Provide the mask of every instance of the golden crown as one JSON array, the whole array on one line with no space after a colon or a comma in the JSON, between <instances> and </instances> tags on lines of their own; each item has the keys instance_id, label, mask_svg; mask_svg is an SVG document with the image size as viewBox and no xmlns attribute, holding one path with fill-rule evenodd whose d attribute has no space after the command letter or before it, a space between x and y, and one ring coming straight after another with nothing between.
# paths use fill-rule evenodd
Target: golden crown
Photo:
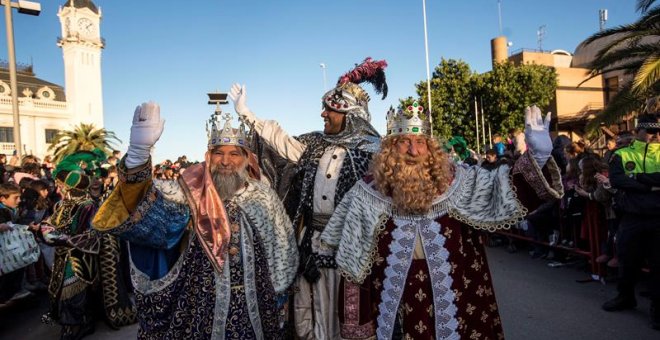
<instances>
[{"instance_id":1,"label":"golden crown","mask_svg":"<svg viewBox=\"0 0 660 340\"><path fill-rule=\"evenodd\" d=\"M426 135L430 135L431 131L428 116L424 111L424 108L416 101L404 109L400 108L396 111L392 106L387 114L387 135L425 134Z\"/></svg>"}]
</instances>

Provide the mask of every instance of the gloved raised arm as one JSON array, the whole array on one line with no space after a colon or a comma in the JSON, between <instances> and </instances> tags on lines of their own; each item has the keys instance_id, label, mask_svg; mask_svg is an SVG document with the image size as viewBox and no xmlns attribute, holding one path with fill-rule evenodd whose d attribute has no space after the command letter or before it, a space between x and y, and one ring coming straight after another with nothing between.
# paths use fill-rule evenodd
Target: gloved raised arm
<instances>
[{"instance_id":1,"label":"gloved raised arm","mask_svg":"<svg viewBox=\"0 0 660 340\"><path fill-rule=\"evenodd\" d=\"M543 168L549 158L550 158L552 150L552 142L550 137L549 130L551 119L551 112L548 112L544 121L540 109L535 105L525 108L525 138L528 146L528 150L535 160L540 168Z\"/></svg>"},{"instance_id":2,"label":"gloved raised arm","mask_svg":"<svg viewBox=\"0 0 660 340\"><path fill-rule=\"evenodd\" d=\"M233 84L229 94L229 96L234 103L235 110L242 119L249 123L260 137L282 157L296 163L301 156L306 147L305 145L287 134L279 125L276 121L269 120L265 121L256 117L254 113L250 110L246 104L247 98L246 89L245 85Z\"/></svg>"},{"instance_id":3,"label":"gloved raised arm","mask_svg":"<svg viewBox=\"0 0 660 340\"><path fill-rule=\"evenodd\" d=\"M131 128L130 139L130 143L126 154L125 163L127 169L132 169L145 164L149 161L151 150L162 134L164 127L164 121L160 116L160 108L158 104L150 101L142 104L136 107Z\"/></svg>"}]
</instances>

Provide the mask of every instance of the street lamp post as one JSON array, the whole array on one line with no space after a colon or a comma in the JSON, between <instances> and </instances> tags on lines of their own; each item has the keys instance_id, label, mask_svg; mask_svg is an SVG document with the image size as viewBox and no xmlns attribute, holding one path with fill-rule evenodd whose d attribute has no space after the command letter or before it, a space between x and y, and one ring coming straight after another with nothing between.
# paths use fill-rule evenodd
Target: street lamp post
<instances>
[{"instance_id":1,"label":"street lamp post","mask_svg":"<svg viewBox=\"0 0 660 340\"><path fill-rule=\"evenodd\" d=\"M326 67L327 67L325 63L320 63L320 66L322 70L323 75L324 93L327 91L327 82L326 71Z\"/></svg>"},{"instance_id":2,"label":"street lamp post","mask_svg":"<svg viewBox=\"0 0 660 340\"><path fill-rule=\"evenodd\" d=\"M16 153L20 160L22 156L22 147L20 129L18 94L17 75L14 45L12 13L12 7L17 8L19 13L39 16L41 9L41 5L35 2L18 0L18 2L12 2L9 0L3 0L1 5L5 6L5 11L7 38L9 64L10 82L12 101L12 105L13 121L14 125L13 130L13 136Z\"/></svg>"},{"instance_id":3,"label":"street lamp post","mask_svg":"<svg viewBox=\"0 0 660 340\"><path fill-rule=\"evenodd\" d=\"M431 136L433 136L433 117L432 113L431 82L430 70L429 59L428 39L427 26L426 3L426 0L422 0L423 10L424 35L425 52L426 60L427 85L428 107L430 128Z\"/></svg>"}]
</instances>

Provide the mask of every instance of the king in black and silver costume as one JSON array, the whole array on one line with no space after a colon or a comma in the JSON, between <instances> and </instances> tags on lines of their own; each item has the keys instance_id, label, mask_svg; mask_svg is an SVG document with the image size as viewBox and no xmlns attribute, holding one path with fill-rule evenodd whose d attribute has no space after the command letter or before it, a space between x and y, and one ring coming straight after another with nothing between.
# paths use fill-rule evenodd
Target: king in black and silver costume
<instances>
[{"instance_id":1,"label":"king in black and silver costume","mask_svg":"<svg viewBox=\"0 0 660 340\"><path fill-rule=\"evenodd\" d=\"M368 108L369 95L358 84L365 81L372 83L378 92L386 96L387 87L383 70L387 65L385 61L373 61L368 57L364 62L340 78L336 87L322 96L323 110L330 110L344 115L344 128L337 134L314 132L291 138L275 121L258 119L245 105L244 88L235 85L231 95L235 103L236 111L252 124L254 132L278 155L295 164L292 179L284 197L285 205L297 231L302 276L296 280L297 291L294 298L294 316L297 335L303 339L334 339L339 337L339 322L337 318L337 294L339 279L331 250L320 248L320 235L337 205L349 189L366 174L372 156L380 148L380 136L370 123L371 118Z\"/></svg>"}]
</instances>

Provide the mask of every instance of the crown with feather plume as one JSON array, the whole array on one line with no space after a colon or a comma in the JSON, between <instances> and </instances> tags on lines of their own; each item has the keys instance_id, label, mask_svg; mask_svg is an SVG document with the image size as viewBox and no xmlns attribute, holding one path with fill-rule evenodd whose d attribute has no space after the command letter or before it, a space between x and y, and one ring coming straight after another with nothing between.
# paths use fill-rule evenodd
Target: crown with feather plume
<instances>
[{"instance_id":1,"label":"crown with feather plume","mask_svg":"<svg viewBox=\"0 0 660 340\"><path fill-rule=\"evenodd\" d=\"M409 105L404 108L400 107L396 110L391 106L387 114L387 136L398 135L416 134L419 135L430 135L431 131L428 116L421 105L416 101Z\"/></svg>"},{"instance_id":2,"label":"crown with feather plume","mask_svg":"<svg viewBox=\"0 0 660 340\"><path fill-rule=\"evenodd\" d=\"M248 148L250 148L250 140L248 136L251 136L243 120L239 116L239 123L238 128L232 128L232 115L229 113L222 113L218 108L211 116L206 125L208 141L208 148L210 149L217 146L230 145Z\"/></svg>"},{"instance_id":3,"label":"crown with feather plume","mask_svg":"<svg viewBox=\"0 0 660 340\"><path fill-rule=\"evenodd\" d=\"M368 109L369 95L359 84L366 82L371 83L378 94L382 94L382 99L386 98L388 90L384 70L387 66L386 60L375 61L368 56L362 63L357 65L351 70L340 77L335 88L325 93L322 99L324 108L346 114L351 113L370 122L370 114Z\"/></svg>"}]
</instances>

